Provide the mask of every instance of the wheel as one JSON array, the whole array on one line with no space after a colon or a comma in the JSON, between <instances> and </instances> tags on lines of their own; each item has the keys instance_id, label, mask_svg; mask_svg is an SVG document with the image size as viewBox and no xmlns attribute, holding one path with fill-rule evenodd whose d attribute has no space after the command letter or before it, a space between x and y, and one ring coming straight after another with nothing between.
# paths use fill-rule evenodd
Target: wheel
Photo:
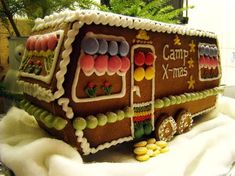
<instances>
[{"instance_id":1,"label":"wheel","mask_svg":"<svg viewBox=\"0 0 235 176\"><path fill-rule=\"evenodd\" d=\"M155 131L156 137L157 139L165 141L170 141L173 137L176 132L177 126L175 121L172 116L170 116L166 114L165 114L161 116L158 121L156 125Z\"/></svg>"},{"instance_id":2,"label":"wheel","mask_svg":"<svg viewBox=\"0 0 235 176\"><path fill-rule=\"evenodd\" d=\"M193 122L192 116L191 113L186 110L181 110L178 114L176 118L177 128L177 133L180 134L181 134L190 130L192 126Z\"/></svg>"}]
</instances>

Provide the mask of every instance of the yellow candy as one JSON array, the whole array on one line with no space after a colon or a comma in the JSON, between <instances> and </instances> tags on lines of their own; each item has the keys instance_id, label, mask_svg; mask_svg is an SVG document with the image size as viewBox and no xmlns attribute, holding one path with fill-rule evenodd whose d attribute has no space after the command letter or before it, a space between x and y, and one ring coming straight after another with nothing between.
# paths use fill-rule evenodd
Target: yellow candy
<instances>
[{"instance_id":1,"label":"yellow candy","mask_svg":"<svg viewBox=\"0 0 235 176\"><path fill-rule=\"evenodd\" d=\"M150 157L150 156L146 154L144 155L137 155L136 158L138 161L145 161L149 159Z\"/></svg>"},{"instance_id":2,"label":"yellow candy","mask_svg":"<svg viewBox=\"0 0 235 176\"><path fill-rule=\"evenodd\" d=\"M154 76L154 68L151 66L147 68L145 72L145 79L147 80L151 80Z\"/></svg>"},{"instance_id":3,"label":"yellow candy","mask_svg":"<svg viewBox=\"0 0 235 176\"><path fill-rule=\"evenodd\" d=\"M169 151L169 147L165 147L160 150L161 153L165 153Z\"/></svg>"},{"instance_id":4,"label":"yellow candy","mask_svg":"<svg viewBox=\"0 0 235 176\"><path fill-rule=\"evenodd\" d=\"M157 145L162 148L166 147L167 146L167 142L163 141L157 141L156 144Z\"/></svg>"},{"instance_id":5,"label":"yellow candy","mask_svg":"<svg viewBox=\"0 0 235 176\"><path fill-rule=\"evenodd\" d=\"M146 141L142 141L138 142L135 144L134 143L134 147L145 147L147 143Z\"/></svg>"},{"instance_id":6,"label":"yellow candy","mask_svg":"<svg viewBox=\"0 0 235 176\"><path fill-rule=\"evenodd\" d=\"M148 150L147 149L146 147L138 147L134 149L134 153L138 155L142 155L146 154Z\"/></svg>"},{"instance_id":7,"label":"yellow candy","mask_svg":"<svg viewBox=\"0 0 235 176\"><path fill-rule=\"evenodd\" d=\"M139 67L135 69L134 74L134 79L137 81L142 81L144 79L145 75L145 71L143 67Z\"/></svg>"},{"instance_id":8,"label":"yellow candy","mask_svg":"<svg viewBox=\"0 0 235 176\"><path fill-rule=\"evenodd\" d=\"M151 157L154 157L160 154L160 150L156 150L154 151L153 152L153 153Z\"/></svg>"},{"instance_id":9,"label":"yellow candy","mask_svg":"<svg viewBox=\"0 0 235 176\"><path fill-rule=\"evenodd\" d=\"M155 144L147 144L146 147L148 149L155 150L159 147Z\"/></svg>"},{"instance_id":10,"label":"yellow candy","mask_svg":"<svg viewBox=\"0 0 235 176\"><path fill-rule=\"evenodd\" d=\"M147 140L147 143L149 144L153 144L157 141L156 140L155 138L151 138Z\"/></svg>"}]
</instances>

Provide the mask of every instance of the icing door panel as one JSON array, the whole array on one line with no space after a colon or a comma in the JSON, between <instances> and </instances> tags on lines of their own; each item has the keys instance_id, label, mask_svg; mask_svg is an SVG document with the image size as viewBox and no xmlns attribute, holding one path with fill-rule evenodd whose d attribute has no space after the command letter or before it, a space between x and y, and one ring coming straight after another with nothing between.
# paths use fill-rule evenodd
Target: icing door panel
<instances>
[{"instance_id":1,"label":"icing door panel","mask_svg":"<svg viewBox=\"0 0 235 176\"><path fill-rule=\"evenodd\" d=\"M131 69L132 75L131 84L131 105L134 110L134 116L132 122L134 127L133 136L137 138L150 134L154 128L154 103L155 81L155 56L156 58L154 46L150 45L142 44L132 45L131 54L131 64L132 62Z\"/></svg>"}]
</instances>

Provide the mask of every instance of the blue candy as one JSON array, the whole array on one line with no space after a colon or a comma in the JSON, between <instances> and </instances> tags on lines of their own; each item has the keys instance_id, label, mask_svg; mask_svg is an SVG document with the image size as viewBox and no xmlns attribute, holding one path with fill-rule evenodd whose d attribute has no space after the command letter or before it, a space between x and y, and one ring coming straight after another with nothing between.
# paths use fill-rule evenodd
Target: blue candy
<instances>
[{"instance_id":1,"label":"blue candy","mask_svg":"<svg viewBox=\"0 0 235 176\"><path fill-rule=\"evenodd\" d=\"M108 45L107 41L103 39L99 39L98 42L99 40L99 51L98 49L99 54L103 54L107 53L108 49Z\"/></svg>"},{"instance_id":2,"label":"blue candy","mask_svg":"<svg viewBox=\"0 0 235 176\"><path fill-rule=\"evenodd\" d=\"M93 38L84 38L82 41L81 46L85 53L92 55L96 54L98 52L99 48L99 43L97 39Z\"/></svg>"},{"instance_id":3,"label":"blue candy","mask_svg":"<svg viewBox=\"0 0 235 176\"><path fill-rule=\"evenodd\" d=\"M119 48L119 54L122 56L126 56L129 52L129 45L127 41L121 41Z\"/></svg>"},{"instance_id":4,"label":"blue candy","mask_svg":"<svg viewBox=\"0 0 235 176\"><path fill-rule=\"evenodd\" d=\"M116 41L110 41L109 44L108 51L111 56L117 55L118 53L118 45Z\"/></svg>"}]
</instances>

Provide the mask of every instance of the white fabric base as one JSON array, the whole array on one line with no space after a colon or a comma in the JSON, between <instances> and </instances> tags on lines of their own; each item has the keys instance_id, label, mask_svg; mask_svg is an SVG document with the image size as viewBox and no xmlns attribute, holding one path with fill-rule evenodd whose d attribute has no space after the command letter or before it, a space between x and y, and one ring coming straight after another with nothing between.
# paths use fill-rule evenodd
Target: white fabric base
<instances>
[{"instance_id":1,"label":"white fabric base","mask_svg":"<svg viewBox=\"0 0 235 176\"><path fill-rule=\"evenodd\" d=\"M139 162L135 160L132 151L132 143L122 144L86 157L82 158L77 151L67 144L59 140L53 139L37 126L35 120L24 111L14 107L10 110L0 123L0 160L4 162L8 167L12 169L17 176L110 176L174 176L211 176L231 174L235 174L231 167L235 159L235 110L233 110L235 106L235 100L223 97L218 100L218 106L217 110L204 117L197 118L191 131L175 137L173 141L169 143L170 151L155 157L145 162Z\"/></svg>"}]
</instances>

